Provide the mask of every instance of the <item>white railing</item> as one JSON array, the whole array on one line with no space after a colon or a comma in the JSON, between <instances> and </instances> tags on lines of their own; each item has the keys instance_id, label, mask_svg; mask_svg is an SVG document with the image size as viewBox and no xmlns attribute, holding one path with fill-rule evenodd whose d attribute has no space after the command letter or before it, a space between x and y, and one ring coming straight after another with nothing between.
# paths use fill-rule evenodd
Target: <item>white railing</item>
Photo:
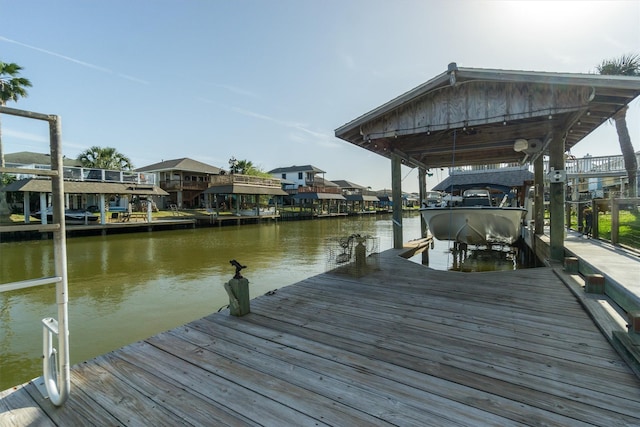
<instances>
[{"instance_id":1,"label":"white railing","mask_svg":"<svg viewBox=\"0 0 640 427\"><path fill-rule=\"evenodd\" d=\"M608 176L622 175L626 174L623 155L612 155L610 156L590 156L581 158L567 157L565 161L565 170L567 175L596 176ZM465 166L460 166L453 168L449 168L449 174L472 173L476 172L511 169L526 169L533 171L533 165L524 165L506 163L496 164ZM549 161L545 158L544 163L544 170L548 170ZM636 153L637 161L640 169L640 153Z\"/></svg>"},{"instance_id":2,"label":"white railing","mask_svg":"<svg viewBox=\"0 0 640 427\"><path fill-rule=\"evenodd\" d=\"M574 158L570 157L565 160L565 170L568 175L591 176L606 176L625 175L626 172L623 155L612 155L610 156L591 156L579 158ZM636 156L640 171L640 154L636 152ZM548 160L544 160L545 170L548 170Z\"/></svg>"},{"instance_id":3,"label":"white railing","mask_svg":"<svg viewBox=\"0 0 640 427\"><path fill-rule=\"evenodd\" d=\"M93 168L75 167L63 167L63 180L74 181L103 182L130 183L140 185L156 185L156 178L155 174L130 171L109 170ZM50 169L50 165L32 164L27 165L14 165L10 173L14 174L17 179L33 178L40 175L37 171ZM24 169L24 173L21 173L21 169Z\"/></svg>"}]
</instances>

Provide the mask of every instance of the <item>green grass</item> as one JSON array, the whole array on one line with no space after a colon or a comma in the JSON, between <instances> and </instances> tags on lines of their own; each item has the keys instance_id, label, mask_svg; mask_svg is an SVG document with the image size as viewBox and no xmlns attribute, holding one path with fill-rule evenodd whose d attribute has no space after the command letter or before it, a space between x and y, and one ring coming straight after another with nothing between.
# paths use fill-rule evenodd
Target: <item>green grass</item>
<instances>
[{"instance_id":1,"label":"green grass","mask_svg":"<svg viewBox=\"0 0 640 427\"><path fill-rule=\"evenodd\" d=\"M619 213L619 231L618 244L628 246L636 249L640 249L640 212L632 211L621 210ZM599 238L605 240L611 240L611 225L612 221L611 212L600 212L598 215L598 226ZM574 230L578 230L577 217L576 213L572 211L569 227ZM545 211L545 217L548 217L548 211Z\"/></svg>"}]
</instances>

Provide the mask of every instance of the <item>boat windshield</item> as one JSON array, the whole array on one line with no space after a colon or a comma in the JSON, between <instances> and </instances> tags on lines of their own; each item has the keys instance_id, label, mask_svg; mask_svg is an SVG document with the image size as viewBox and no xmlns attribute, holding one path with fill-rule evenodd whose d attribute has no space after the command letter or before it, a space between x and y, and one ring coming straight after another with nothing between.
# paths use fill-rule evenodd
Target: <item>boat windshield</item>
<instances>
[{"instance_id":1,"label":"boat windshield","mask_svg":"<svg viewBox=\"0 0 640 427\"><path fill-rule=\"evenodd\" d=\"M472 189L464 191L463 196L464 197L483 197L490 198L489 193L487 190L481 189Z\"/></svg>"}]
</instances>

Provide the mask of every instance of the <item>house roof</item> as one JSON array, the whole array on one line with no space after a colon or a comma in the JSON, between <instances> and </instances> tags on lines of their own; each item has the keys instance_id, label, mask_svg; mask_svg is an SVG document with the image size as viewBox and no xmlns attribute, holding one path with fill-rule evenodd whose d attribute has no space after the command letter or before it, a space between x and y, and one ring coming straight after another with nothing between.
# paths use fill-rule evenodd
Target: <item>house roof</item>
<instances>
[{"instance_id":1,"label":"house roof","mask_svg":"<svg viewBox=\"0 0 640 427\"><path fill-rule=\"evenodd\" d=\"M50 154L22 151L24 152L9 153L5 154L5 163L24 165L38 164L39 165L51 165L51 158ZM65 158L63 160L63 165L73 167L81 167L83 163L73 158Z\"/></svg>"},{"instance_id":2,"label":"house roof","mask_svg":"<svg viewBox=\"0 0 640 427\"><path fill-rule=\"evenodd\" d=\"M305 165L301 166L282 167L274 169L267 173L274 174L292 172L307 172L322 173L326 173L326 172L314 166L310 165Z\"/></svg>"},{"instance_id":3,"label":"house roof","mask_svg":"<svg viewBox=\"0 0 640 427\"><path fill-rule=\"evenodd\" d=\"M567 151L625 107L640 94L640 77L466 68L459 68L452 62L446 71L417 87L357 118L335 130L336 137L388 158L394 153L408 165L424 168L449 167L453 165L469 165L507 163L521 163L548 152L551 146L563 144L562 151ZM514 142L519 139L535 142L536 152L514 151Z\"/></svg>"},{"instance_id":4,"label":"house roof","mask_svg":"<svg viewBox=\"0 0 640 427\"><path fill-rule=\"evenodd\" d=\"M358 189L362 190L366 189L366 187L356 184L346 180L333 180L332 182L336 184L338 186L343 189Z\"/></svg>"},{"instance_id":5,"label":"house roof","mask_svg":"<svg viewBox=\"0 0 640 427\"><path fill-rule=\"evenodd\" d=\"M176 170L190 172L209 174L219 174L222 169L188 158L179 158L160 162L136 169L137 172L149 172L172 171Z\"/></svg>"},{"instance_id":6,"label":"house roof","mask_svg":"<svg viewBox=\"0 0 640 427\"><path fill-rule=\"evenodd\" d=\"M314 184L316 187L320 186L324 187L339 188L339 185L332 181L324 179L325 178L319 177L315 177L314 180Z\"/></svg>"},{"instance_id":7,"label":"house roof","mask_svg":"<svg viewBox=\"0 0 640 427\"><path fill-rule=\"evenodd\" d=\"M119 183L64 181L64 193L69 194L126 194L147 195L166 196L170 194L156 186ZM0 191L11 192L23 192L48 193L52 191L51 186L51 181L47 179L40 179L28 178L15 181L0 189Z\"/></svg>"},{"instance_id":8,"label":"house roof","mask_svg":"<svg viewBox=\"0 0 640 427\"><path fill-rule=\"evenodd\" d=\"M526 169L501 169L497 170L459 173L451 175L435 186L432 190L437 191L441 191L452 192L452 185L455 190L463 191L472 188L480 188L491 187L505 189L522 186L528 181L533 181L534 177L533 173Z\"/></svg>"}]
</instances>

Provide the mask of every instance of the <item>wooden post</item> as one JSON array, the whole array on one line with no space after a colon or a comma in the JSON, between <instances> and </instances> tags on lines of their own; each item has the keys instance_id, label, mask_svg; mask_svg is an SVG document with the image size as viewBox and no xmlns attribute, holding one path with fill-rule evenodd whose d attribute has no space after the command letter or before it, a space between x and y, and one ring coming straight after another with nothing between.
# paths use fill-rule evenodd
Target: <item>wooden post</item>
<instances>
[{"instance_id":1,"label":"wooden post","mask_svg":"<svg viewBox=\"0 0 640 427\"><path fill-rule=\"evenodd\" d=\"M550 256L552 260L562 261L564 257L564 239L565 229L564 218L565 188L566 182L562 177L564 173L564 140L557 134L553 134L549 149L549 162L550 170L561 174L559 179L554 179L554 175L551 175L550 184Z\"/></svg>"},{"instance_id":2,"label":"wooden post","mask_svg":"<svg viewBox=\"0 0 640 427\"><path fill-rule=\"evenodd\" d=\"M611 222L611 243L615 245L619 243L619 206L620 199L612 199Z\"/></svg>"},{"instance_id":3,"label":"wooden post","mask_svg":"<svg viewBox=\"0 0 640 427\"><path fill-rule=\"evenodd\" d=\"M423 168L419 168L418 172L419 190L419 199L420 207L426 207L422 204L426 199L426 170ZM424 219L421 214L421 237L426 237L427 229L427 225Z\"/></svg>"},{"instance_id":4,"label":"wooden post","mask_svg":"<svg viewBox=\"0 0 640 427\"><path fill-rule=\"evenodd\" d=\"M539 155L534 162L534 186L535 191L534 196L534 235L542 235L544 232L544 160L542 155Z\"/></svg>"},{"instance_id":5,"label":"wooden post","mask_svg":"<svg viewBox=\"0 0 640 427\"><path fill-rule=\"evenodd\" d=\"M420 207L426 207L422 205L423 201L426 201L426 169L420 167L418 172L419 186L419 197ZM421 220L421 237L423 238L427 237L428 227L424 218L420 214ZM429 265L429 246L422 251L422 261L421 261L423 265Z\"/></svg>"},{"instance_id":6,"label":"wooden post","mask_svg":"<svg viewBox=\"0 0 640 427\"><path fill-rule=\"evenodd\" d=\"M393 211L392 217L393 227L393 235L394 249L403 249L402 216L402 202L401 179L401 157L395 153L391 153L391 163L392 185Z\"/></svg>"},{"instance_id":7,"label":"wooden post","mask_svg":"<svg viewBox=\"0 0 640 427\"><path fill-rule=\"evenodd\" d=\"M225 289L229 295L230 301L229 307L230 309L230 314L236 316L242 316L250 312L249 286L249 282L247 278L236 279L234 278L225 284Z\"/></svg>"}]
</instances>

